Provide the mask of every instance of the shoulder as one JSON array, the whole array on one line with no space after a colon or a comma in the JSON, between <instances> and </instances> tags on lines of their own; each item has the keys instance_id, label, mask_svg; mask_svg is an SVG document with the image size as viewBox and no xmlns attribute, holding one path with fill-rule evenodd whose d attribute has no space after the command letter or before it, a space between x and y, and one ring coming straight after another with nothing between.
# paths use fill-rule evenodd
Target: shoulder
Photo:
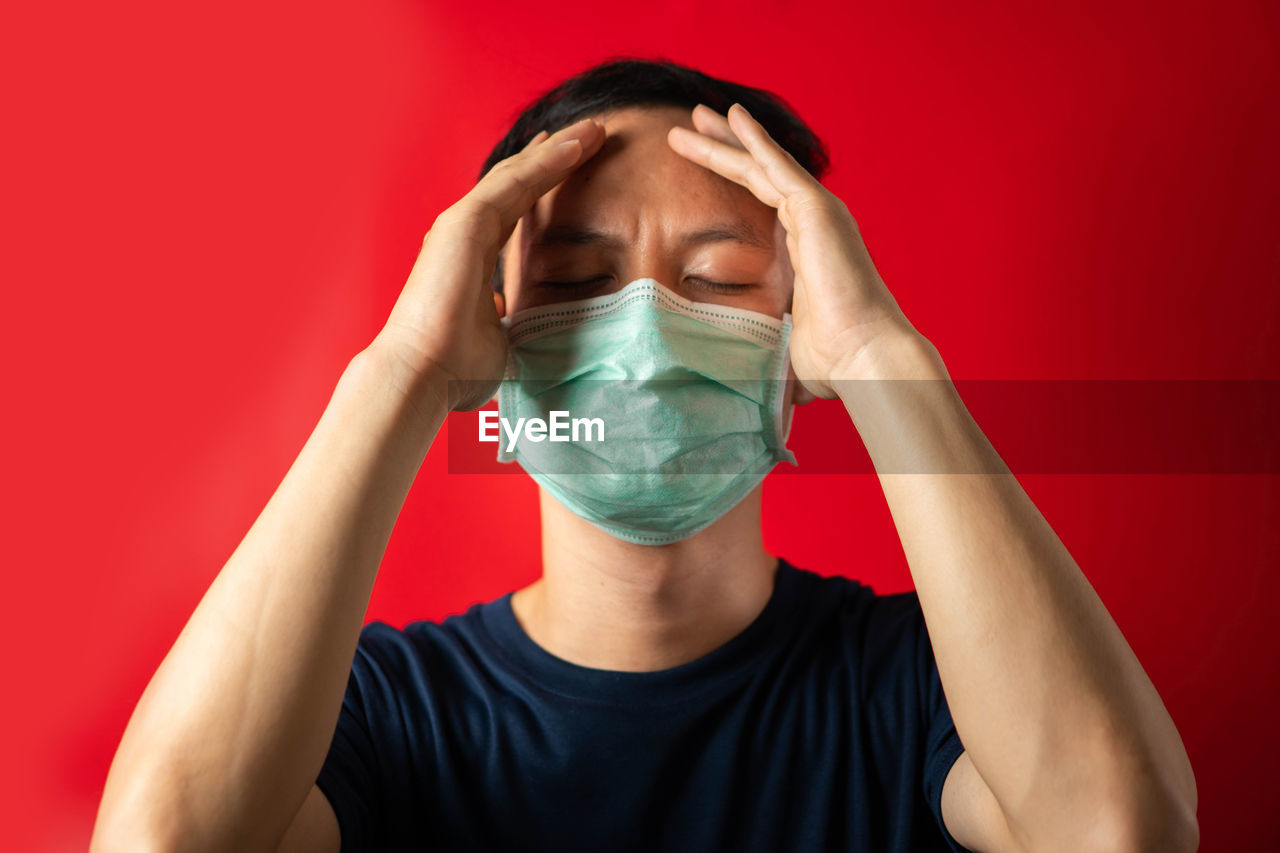
<instances>
[{"instance_id":1,"label":"shoulder","mask_svg":"<svg viewBox=\"0 0 1280 853\"><path fill-rule=\"evenodd\" d=\"M372 620L363 626L358 643L358 651L374 655L401 654L433 647L472 640L481 629L484 621L484 612L495 605L496 600L474 603L462 611L453 613L440 619L422 619L409 622L402 627L396 627L383 620Z\"/></svg>"},{"instance_id":2,"label":"shoulder","mask_svg":"<svg viewBox=\"0 0 1280 853\"><path fill-rule=\"evenodd\" d=\"M864 646L896 648L904 641L917 638L924 627L923 615L917 592L913 590L891 593L877 593L874 588L856 579L838 575L824 575L787 564L787 568L793 573L801 605L794 614L794 618L812 621L828 620L837 623L841 632L846 638Z\"/></svg>"},{"instance_id":3,"label":"shoulder","mask_svg":"<svg viewBox=\"0 0 1280 853\"><path fill-rule=\"evenodd\" d=\"M486 604L473 604L464 612L450 615L440 620L420 620L407 623L404 627L396 627L383 620L373 620L362 627L351 668L352 687L363 691L396 692L411 687L421 692L451 677L451 673L473 668L477 662L488 654L483 636L482 611Z\"/></svg>"},{"instance_id":4,"label":"shoulder","mask_svg":"<svg viewBox=\"0 0 1280 853\"><path fill-rule=\"evenodd\" d=\"M800 603L792 616L817 646L835 650L856 679L859 694L868 702L874 697L918 707L930 701L928 680L935 664L918 595L915 590L878 594L874 588L857 580L837 575L822 575L809 570L795 569Z\"/></svg>"}]
</instances>

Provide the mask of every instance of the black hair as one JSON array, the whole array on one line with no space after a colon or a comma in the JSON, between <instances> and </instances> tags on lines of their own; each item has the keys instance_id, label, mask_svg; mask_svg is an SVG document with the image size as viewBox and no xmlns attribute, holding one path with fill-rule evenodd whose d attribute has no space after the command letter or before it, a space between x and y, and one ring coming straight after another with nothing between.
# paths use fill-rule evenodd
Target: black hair
<instances>
[{"instance_id":1,"label":"black hair","mask_svg":"<svg viewBox=\"0 0 1280 853\"><path fill-rule=\"evenodd\" d=\"M699 102L724 115L733 103L740 103L801 166L820 180L831 165L824 144L781 97L765 90L719 79L661 57L614 56L566 79L521 108L509 130L488 155L476 181L482 178L499 162L519 152L541 130L552 133L583 118L617 108L641 105L671 105L693 109ZM503 292L503 265L500 254L492 280L493 290Z\"/></svg>"}]
</instances>

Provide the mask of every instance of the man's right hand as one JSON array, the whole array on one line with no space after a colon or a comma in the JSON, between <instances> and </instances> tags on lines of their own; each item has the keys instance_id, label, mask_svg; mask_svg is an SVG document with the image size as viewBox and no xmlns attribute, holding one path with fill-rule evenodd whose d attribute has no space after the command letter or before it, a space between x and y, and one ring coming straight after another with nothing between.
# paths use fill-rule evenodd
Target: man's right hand
<instances>
[{"instance_id":1,"label":"man's right hand","mask_svg":"<svg viewBox=\"0 0 1280 853\"><path fill-rule=\"evenodd\" d=\"M408 369L412 388L430 388L433 394L446 395L450 410L469 410L481 407L492 397L506 366L506 343L490 285L499 252L510 237L517 222L540 198L600 149L606 135L601 123L585 118L548 136L545 130L534 136L522 151L497 163L463 198L439 214L423 241L423 246L406 283L374 345Z\"/></svg>"}]
</instances>

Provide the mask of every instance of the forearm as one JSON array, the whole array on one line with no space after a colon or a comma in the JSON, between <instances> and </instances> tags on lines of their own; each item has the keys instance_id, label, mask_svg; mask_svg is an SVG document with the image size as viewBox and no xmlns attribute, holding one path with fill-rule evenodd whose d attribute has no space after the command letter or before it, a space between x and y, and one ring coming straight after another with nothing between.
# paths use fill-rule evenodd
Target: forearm
<instances>
[{"instance_id":1,"label":"forearm","mask_svg":"<svg viewBox=\"0 0 1280 853\"><path fill-rule=\"evenodd\" d=\"M314 782L332 738L376 572L410 486L447 411L429 386L406 372L374 344L347 365L320 420L272 497L210 586L144 692L130 720L110 770L95 829L94 849L151 845L166 849L263 849L281 835Z\"/></svg>"},{"instance_id":2,"label":"forearm","mask_svg":"<svg viewBox=\"0 0 1280 853\"><path fill-rule=\"evenodd\" d=\"M1196 792L1189 760L1172 720L1129 645L1074 560L971 418L931 345L914 338L885 349L877 365L860 364L864 375L887 378L839 383L840 394L874 462L917 588L949 706L970 757L1018 835L1053 845L1087 831L1089 821L1173 822L1194 815ZM1140 826L1131 831L1152 837L1159 826Z\"/></svg>"}]
</instances>

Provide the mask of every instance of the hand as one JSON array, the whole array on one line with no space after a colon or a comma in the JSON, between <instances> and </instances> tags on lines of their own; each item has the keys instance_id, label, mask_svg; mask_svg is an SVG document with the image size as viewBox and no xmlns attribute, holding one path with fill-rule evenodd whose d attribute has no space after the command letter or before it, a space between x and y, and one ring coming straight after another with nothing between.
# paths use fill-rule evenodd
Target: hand
<instances>
[{"instance_id":1,"label":"hand","mask_svg":"<svg viewBox=\"0 0 1280 853\"><path fill-rule=\"evenodd\" d=\"M432 393L446 395L449 409L474 410L489 400L500 382L506 363L506 343L490 283L499 254L520 219L537 200L598 151L605 138L604 126L588 118L548 135L541 130L522 151L497 163L464 197L438 215L424 239L421 250L386 323L371 346L408 370L407 388L432 388Z\"/></svg>"},{"instance_id":2,"label":"hand","mask_svg":"<svg viewBox=\"0 0 1280 853\"><path fill-rule=\"evenodd\" d=\"M700 103L691 113L696 132L676 125L668 134L669 145L679 154L750 190L760 201L775 208L786 233L786 246L794 272L790 353L796 376L811 393L828 399L838 395L832 381L875 376L881 349L897 351L900 343L926 343L913 329L877 272L848 207L795 161L739 103L731 106L726 117Z\"/></svg>"}]
</instances>

